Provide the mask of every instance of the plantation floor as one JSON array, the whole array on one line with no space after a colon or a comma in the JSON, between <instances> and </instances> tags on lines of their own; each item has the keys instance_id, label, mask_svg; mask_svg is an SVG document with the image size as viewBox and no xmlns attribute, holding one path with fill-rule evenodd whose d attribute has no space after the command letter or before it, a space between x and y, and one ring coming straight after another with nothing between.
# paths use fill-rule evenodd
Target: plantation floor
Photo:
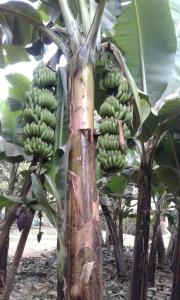
<instances>
[{"instance_id":1,"label":"plantation floor","mask_svg":"<svg viewBox=\"0 0 180 300\"><path fill-rule=\"evenodd\" d=\"M45 300L56 299L56 255L55 251L56 245L56 234L53 228L46 228L44 227L42 231L44 232L41 243L37 243L36 239L36 235L38 231L36 228L32 229L28 242L25 249L24 256L22 259L16 278L16 284L12 293L11 300ZM112 246L107 247L105 244L103 247L103 268L104 290L104 300L124 300L128 299L127 295L128 291L128 285L132 260L132 253L133 237L125 235L126 252L125 250L127 269L127 274L125 279L121 280L117 280ZM148 290L148 295L147 299L158 300L169 300L171 288L172 274L170 270L167 268L164 270L157 270L156 282L156 286ZM13 252L18 240L19 234L17 230L13 230L10 247L10 257L9 262L11 266Z\"/></svg>"}]
</instances>

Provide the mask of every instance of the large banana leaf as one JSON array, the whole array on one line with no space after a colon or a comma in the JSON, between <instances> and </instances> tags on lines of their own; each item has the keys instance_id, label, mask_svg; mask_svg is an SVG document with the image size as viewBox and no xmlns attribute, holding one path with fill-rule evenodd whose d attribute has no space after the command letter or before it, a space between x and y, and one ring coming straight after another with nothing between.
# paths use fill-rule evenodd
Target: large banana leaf
<instances>
[{"instance_id":1,"label":"large banana leaf","mask_svg":"<svg viewBox=\"0 0 180 300\"><path fill-rule=\"evenodd\" d=\"M0 4L0 18L1 30L3 38L2 42L0 38L0 66L2 67L6 64L11 64L20 61L25 60L29 60L28 56L24 47L28 44L36 41L39 37L39 29L31 24L41 24L41 17L37 10L30 5L21 1L9 1L6 3Z\"/></svg>"},{"instance_id":2,"label":"large banana leaf","mask_svg":"<svg viewBox=\"0 0 180 300\"><path fill-rule=\"evenodd\" d=\"M139 88L149 95L151 103L155 103L160 98L168 83L174 64L176 49L176 38L173 20L170 12L169 1L165 0L134 0L126 7L119 17L118 22L114 29L114 34L111 38L118 46L118 47L124 51L127 65Z\"/></svg>"},{"instance_id":3,"label":"large banana leaf","mask_svg":"<svg viewBox=\"0 0 180 300\"><path fill-rule=\"evenodd\" d=\"M179 88L180 86L180 1L178 0L170 0L170 4L171 12L174 22L176 31L177 41L177 47L175 63L172 75L169 82L167 87L163 95L163 97L164 97L170 94L175 91L175 89Z\"/></svg>"},{"instance_id":4,"label":"large banana leaf","mask_svg":"<svg viewBox=\"0 0 180 300\"><path fill-rule=\"evenodd\" d=\"M8 97L6 101L1 101L0 104L0 112L2 116L1 119L2 134L5 140L16 143L20 145L22 145L22 122L21 118L22 110L22 106L25 96L26 91L29 89L30 82L28 78L18 73L13 73L15 74L10 74L6 76L6 77L10 84L10 86L8 90L9 98Z\"/></svg>"}]
</instances>

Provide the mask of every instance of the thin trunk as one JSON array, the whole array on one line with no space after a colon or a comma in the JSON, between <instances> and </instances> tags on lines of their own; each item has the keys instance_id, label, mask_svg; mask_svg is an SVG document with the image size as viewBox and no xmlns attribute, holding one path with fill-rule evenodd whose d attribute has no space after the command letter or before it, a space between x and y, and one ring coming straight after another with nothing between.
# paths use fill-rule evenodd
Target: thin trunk
<instances>
[{"instance_id":1,"label":"thin trunk","mask_svg":"<svg viewBox=\"0 0 180 300\"><path fill-rule=\"evenodd\" d=\"M0 294L1 294L4 288L5 283L6 279L7 265L8 254L9 244L9 235L8 235L5 240L3 247L1 248L0 255Z\"/></svg>"},{"instance_id":2,"label":"thin trunk","mask_svg":"<svg viewBox=\"0 0 180 300\"><path fill-rule=\"evenodd\" d=\"M76 69L72 78L70 90L70 134L71 146L69 160L68 189L67 226L67 275L66 273L67 286L66 299L71 300L102 300L101 251L100 227L99 208L99 199L96 186L95 169L95 144L93 132L94 110L94 86L93 69L90 64L82 70ZM79 66L78 61L75 65Z\"/></svg>"},{"instance_id":3,"label":"thin trunk","mask_svg":"<svg viewBox=\"0 0 180 300\"><path fill-rule=\"evenodd\" d=\"M107 222L109 231L111 236L111 238L113 245L115 258L117 273L118 277L121 277L125 275L125 259L122 246L117 232L117 228L112 218L107 206L101 204L102 209Z\"/></svg>"},{"instance_id":4,"label":"thin trunk","mask_svg":"<svg viewBox=\"0 0 180 300\"><path fill-rule=\"evenodd\" d=\"M158 232L157 250L158 258L158 263L161 267L162 266L166 263L165 248L163 239L162 234L162 232L161 227Z\"/></svg>"},{"instance_id":5,"label":"thin trunk","mask_svg":"<svg viewBox=\"0 0 180 300\"><path fill-rule=\"evenodd\" d=\"M148 280L149 286L153 287L155 283L155 279L156 261L156 257L157 251L158 237L160 229L160 213L157 213L156 215L156 219L155 223L153 227L153 234L151 247L149 256L148 271Z\"/></svg>"},{"instance_id":6,"label":"thin trunk","mask_svg":"<svg viewBox=\"0 0 180 300\"><path fill-rule=\"evenodd\" d=\"M9 242L9 231L6 237L2 248L0 251L0 294L2 290L3 290L6 279L7 265L8 256ZM15 163L17 164L13 164L12 167L9 183L8 193L9 195L13 195L14 190L15 186L17 172L18 170L19 164ZM8 211L7 210L5 215L7 215Z\"/></svg>"},{"instance_id":7,"label":"thin trunk","mask_svg":"<svg viewBox=\"0 0 180 300\"><path fill-rule=\"evenodd\" d=\"M166 254L167 262L168 260L171 264L173 260L174 247L176 238L176 231L174 232L172 232L171 235L168 246Z\"/></svg>"},{"instance_id":8,"label":"thin trunk","mask_svg":"<svg viewBox=\"0 0 180 300\"><path fill-rule=\"evenodd\" d=\"M15 254L12 265L9 270L8 273L6 280L3 296L3 300L9 300L15 277L17 271L24 249L28 236L32 223L34 216L34 211L30 211L28 216L29 216L28 220L28 224L26 226L23 230L21 234L17 248Z\"/></svg>"},{"instance_id":9,"label":"thin trunk","mask_svg":"<svg viewBox=\"0 0 180 300\"><path fill-rule=\"evenodd\" d=\"M9 234L10 229L14 220L15 220L16 216L17 209L22 205L18 203L8 210L8 213L5 221L1 229L0 238L0 251L3 246L6 239ZM31 178L30 174L28 174L25 179L21 190L20 196L23 198L25 198L30 188L31 184ZM37 164L36 160L35 158L32 162L30 167L31 167Z\"/></svg>"},{"instance_id":10,"label":"thin trunk","mask_svg":"<svg viewBox=\"0 0 180 300\"><path fill-rule=\"evenodd\" d=\"M16 204L16 205L9 209L8 212L7 216L2 229L0 235L0 252L2 248L8 235L9 235L10 227L11 229L12 224L16 217L16 212L18 208L20 205L21 204Z\"/></svg>"},{"instance_id":11,"label":"thin trunk","mask_svg":"<svg viewBox=\"0 0 180 300\"><path fill-rule=\"evenodd\" d=\"M146 300L147 288L148 266L148 249L149 235L150 213L150 209L151 195L150 190L151 180L150 182L151 176L151 165L141 162L139 173L138 184L139 189L138 194L138 203L137 212L136 229L134 249L134 257L133 262L132 275L130 285L129 300Z\"/></svg>"},{"instance_id":12,"label":"thin trunk","mask_svg":"<svg viewBox=\"0 0 180 300\"><path fill-rule=\"evenodd\" d=\"M123 249L123 213L121 212L119 212L119 238L122 249Z\"/></svg>"},{"instance_id":13,"label":"thin trunk","mask_svg":"<svg viewBox=\"0 0 180 300\"><path fill-rule=\"evenodd\" d=\"M178 210L178 226L176 242L175 251L175 262L174 267L173 282L171 298L171 300L179 300L180 298L180 210Z\"/></svg>"},{"instance_id":14,"label":"thin trunk","mask_svg":"<svg viewBox=\"0 0 180 300\"><path fill-rule=\"evenodd\" d=\"M63 300L64 298L64 282L65 284L64 280L62 266L63 262L62 261L62 257L61 253L62 249L60 248L60 244L58 238L57 240L57 300ZM61 226L60 228L62 228Z\"/></svg>"}]
</instances>

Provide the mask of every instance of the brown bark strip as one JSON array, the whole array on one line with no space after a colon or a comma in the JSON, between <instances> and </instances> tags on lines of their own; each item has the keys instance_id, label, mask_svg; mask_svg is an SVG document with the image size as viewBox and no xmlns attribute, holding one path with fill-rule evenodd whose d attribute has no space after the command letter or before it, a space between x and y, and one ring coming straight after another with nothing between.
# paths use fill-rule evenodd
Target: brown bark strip
<instances>
[{"instance_id":1,"label":"brown bark strip","mask_svg":"<svg viewBox=\"0 0 180 300\"><path fill-rule=\"evenodd\" d=\"M125 142L124 138L123 131L122 121L120 120L118 120L118 130L119 136L118 134L119 144L123 151L124 151L125 147Z\"/></svg>"}]
</instances>

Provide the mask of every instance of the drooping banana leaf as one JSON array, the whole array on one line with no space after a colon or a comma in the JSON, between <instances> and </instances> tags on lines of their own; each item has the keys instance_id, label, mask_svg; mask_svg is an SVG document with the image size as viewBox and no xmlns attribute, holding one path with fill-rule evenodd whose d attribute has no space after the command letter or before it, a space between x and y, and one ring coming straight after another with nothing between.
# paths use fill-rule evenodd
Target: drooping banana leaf
<instances>
[{"instance_id":1,"label":"drooping banana leaf","mask_svg":"<svg viewBox=\"0 0 180 300\"><path fill-rule=\"evenodd\" d=\"M169 1L165 0L135 0L125 7L123 11L120 15L117 23L114 29L114 35L110 35L112 40L124 53L127 65L139 89L149 95L151 104L156 102L161 96L167 86L174 65L176 50L176 38L174 25L169 6Z\"/></svg>"}]
</instances>

